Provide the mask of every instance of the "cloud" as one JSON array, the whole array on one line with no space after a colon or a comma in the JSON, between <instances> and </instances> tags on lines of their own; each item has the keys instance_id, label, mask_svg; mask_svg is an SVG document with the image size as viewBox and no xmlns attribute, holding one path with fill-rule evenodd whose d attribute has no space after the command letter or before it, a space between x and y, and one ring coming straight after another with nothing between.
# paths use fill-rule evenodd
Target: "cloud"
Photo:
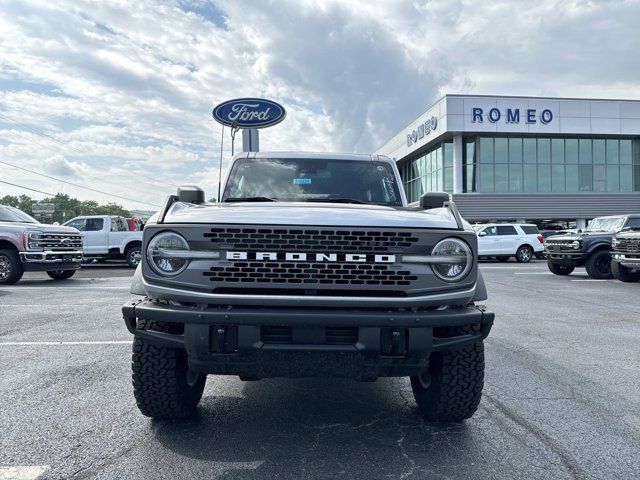
<instances>
[{"instance_id":1,"label":"cloud","mask_svg":"<svg viewBox=\"0 0 640 480\"><path fill-rule=\"evenodd\" d=\"M262 150L290 150L371 152L445 93L476 93L637 98L640 69L640 36L636 32L640 1L502 1L462 0L402 1L330 0L230 1L179 0L126 2L63 1L42 3L4 0L0 6L0 156L6 161L71 180L80 176L87 186L144 202L159 203L180 184L203 183L210 198L216 192L221 128L211 120L211 107L226 99L244 96L264 96L283 103L289 112L285 122L260 132ZM0 172L14 183L107 201L114 199L6 167ZM225 165L231 152L228 135L224 145ZM131 208L137 203L121 201Z\"/></svg>"},{"instance_id":2,"label":"cloud","mask_svg":"<svg viewBox=\"0 0 640 480\"><path fill-rule=\"evenodd\" d=\"M66 179L77 179L82 178L82 173L87 171L87 166L76 162L69 162L63 155L57 154L45 160L42 165L42 170L49 175L54 176L62 177Z\"/></svg>"}]
</instances>

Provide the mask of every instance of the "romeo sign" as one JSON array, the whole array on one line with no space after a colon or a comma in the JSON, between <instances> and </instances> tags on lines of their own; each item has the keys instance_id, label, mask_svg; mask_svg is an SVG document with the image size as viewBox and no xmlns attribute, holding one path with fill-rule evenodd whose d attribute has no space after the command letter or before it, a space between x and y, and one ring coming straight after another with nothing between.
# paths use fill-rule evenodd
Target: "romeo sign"
<instances>
[{"instance_id":1,"label":"romeo sign","mask_svg":"<svg viewBox=\"0 0 640 480\"><path fill-rule=\"evenodd\" d=\"M240 98L226 101L216 106L213 110L212 114L215 120L224 125L229 126L236 126L239 128L248 129L263 128L275 125L280 122L285 118L286 114L284 107L274 101L256 98Z\"/></svg>"}]
</instances>

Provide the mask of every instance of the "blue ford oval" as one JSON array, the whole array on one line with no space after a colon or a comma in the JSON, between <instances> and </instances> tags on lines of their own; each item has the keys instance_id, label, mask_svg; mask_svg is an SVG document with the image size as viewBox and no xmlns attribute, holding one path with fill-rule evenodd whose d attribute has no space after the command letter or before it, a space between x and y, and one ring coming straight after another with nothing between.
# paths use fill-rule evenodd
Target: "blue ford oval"
<instances>
[{"instance_id":1,"label":"blue ford oval","mask_svg":"<svg viewBox=\"0 0 640 480\"><path fill-rule=\"evenodd\" d=\"M284 107L274 101L256 98L240 98L226 101L216 106L213 110L212 114L215 120L224 125L231 126L235 125L240 128L265 128L279 123L285 118L286 114Z\"/></svg>"}]
</instances>

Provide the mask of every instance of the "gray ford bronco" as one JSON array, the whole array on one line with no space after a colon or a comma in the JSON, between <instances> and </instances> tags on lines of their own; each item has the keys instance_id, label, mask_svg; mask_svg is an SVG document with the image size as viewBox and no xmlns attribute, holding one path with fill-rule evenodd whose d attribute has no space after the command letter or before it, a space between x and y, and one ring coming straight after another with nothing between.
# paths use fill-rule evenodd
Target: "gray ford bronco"
<instances>
[{"instance_id":1,"label":"gray ford bronco","mask_svg":"<svg viewBox=\"0 0 640 480\"><path fill-rule=\"evenodd\" d=\"M203 191L196 187L182 187L144 227L143 258L134 277L131 293L142 296L123 305L124 320L134 339L132 363L134 394L141 413L159 419L184 418L195 412L208 374L236 375L245 380L279 377L345 377L369 382L385 376L409 376L420 414L431 421L460 421L474 415L480 401L484 376L484 341L492 326L494 314L476 303L488 298L478 267L477 236L445 193L425 194L418 204L408 205L395 162L386 156L368 155L261 153L237 154L231 161L219 204L205 203Z\"/></svg>"}]
</instances>

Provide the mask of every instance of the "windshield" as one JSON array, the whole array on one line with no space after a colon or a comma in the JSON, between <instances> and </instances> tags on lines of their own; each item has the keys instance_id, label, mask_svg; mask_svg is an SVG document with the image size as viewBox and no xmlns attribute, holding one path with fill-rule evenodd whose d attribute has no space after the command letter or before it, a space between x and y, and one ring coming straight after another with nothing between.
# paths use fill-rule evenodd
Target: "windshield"
<instances>
[{"instance_id":1,"label":"windshield","mask_svg":"<svg viewBox=\"0 0 640 480\"><path fill-rule=\"evenodd\" d=\"M384 205L401 206L402 202L394 172L390 164L383 162L322 159L241 159L234 164L224 191L223 202L244 199L275 200L284 201L351 201L355 203L367 203Z\"/></svg>"},{"instance_id":2,"label":"windshield","mask_svg":"<svg viewBox=\"0 0 640 480\"><path fill-rule=\"evenodd\" d=\"M34 218L19 210L15 208L6 206L0 206L0 221L5 222L38 223Z\"/></svg>"},{"instance_id":3,"label":"windshield","mask_svg":"<svg viewBox=\"0 0 640 480\"><path fill-rule=\"evenodd\" d=\"M585 230L587 232L613 232L617 231L621 229L624 223L625 217L604 217L593 219Z\"/></svg>"}]
</instances>

